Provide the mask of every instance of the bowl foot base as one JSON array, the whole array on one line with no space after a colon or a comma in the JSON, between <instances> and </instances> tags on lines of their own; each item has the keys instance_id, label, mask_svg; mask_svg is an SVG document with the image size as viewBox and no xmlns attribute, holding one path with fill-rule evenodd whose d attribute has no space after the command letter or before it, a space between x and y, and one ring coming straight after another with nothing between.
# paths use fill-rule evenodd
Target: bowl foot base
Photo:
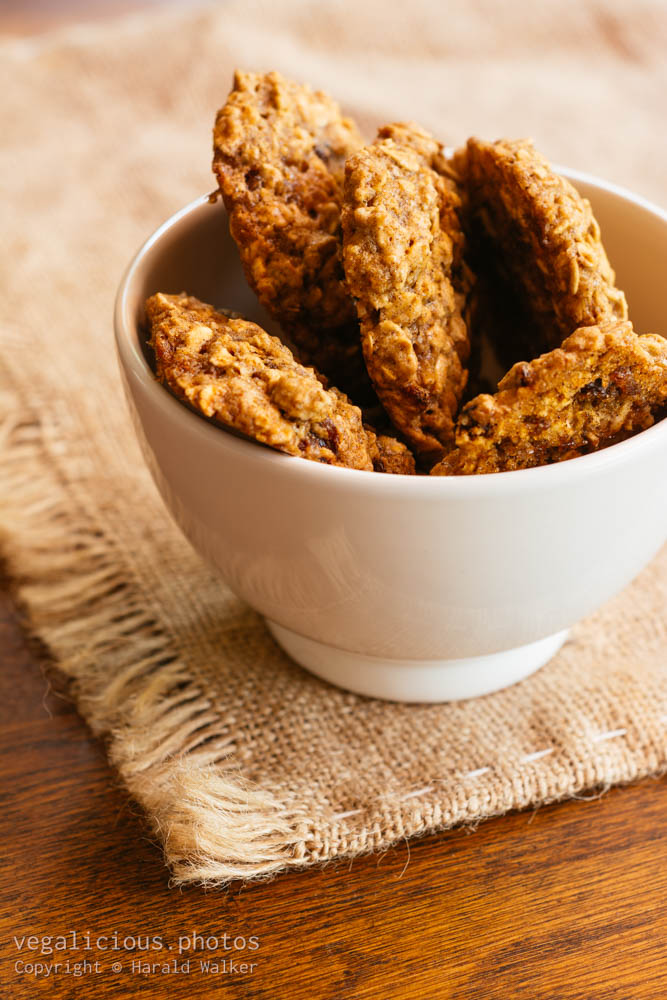
<instances>
[{"instance_id":1,"label":"bowl foot base","mask_svg":"<svg viewBox=\"0 0 667 1000\"><path fill-rule=\"evenodd\" d=\"M566 640L568 629L528 644L501 652L466 658L434 660L388 659L346 651L302 636L267 619L267 625L274 638L287 654L300 665L324 680L355 693L387 700L409 702L440 702L465 699L486 694L506 687L530 675L550 660Z\"/></svg>"}]
</instances>

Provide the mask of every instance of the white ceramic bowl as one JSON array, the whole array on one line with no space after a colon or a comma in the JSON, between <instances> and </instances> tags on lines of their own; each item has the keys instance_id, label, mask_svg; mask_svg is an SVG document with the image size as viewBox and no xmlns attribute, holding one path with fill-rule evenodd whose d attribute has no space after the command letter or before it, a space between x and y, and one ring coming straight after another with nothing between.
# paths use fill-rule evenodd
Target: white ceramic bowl
<instances>
[{"instance_id":1,"label":"white ceramic bowl","mask_svg":"<svg viewBox=\"0 0 667 1000\"><path fill-rule=\"evenodd\" d=\"M194 548L215 565L230 588L263 616L278 643L299 663L327 680L362 694L405 701L437 701L476 696L505 686L535 671L557 651L571 626L629 582L667 538L667 420L608 450L551 466L500 474L453 478L393 476L331 467L284 455L239 438L190 411L157 382L149 366L139 326L146 297L155 292L188 292L243 314L274 330L246 284L228 230L224 208L202 197L168 220L142 247L120 284L115 319L118 353L136 429L149 467L164 501ZM667 214L630 193L580 174L563 171L592 203L637 331L667 333L664 291L667 256Z\"/></svg>"}]
</instances>

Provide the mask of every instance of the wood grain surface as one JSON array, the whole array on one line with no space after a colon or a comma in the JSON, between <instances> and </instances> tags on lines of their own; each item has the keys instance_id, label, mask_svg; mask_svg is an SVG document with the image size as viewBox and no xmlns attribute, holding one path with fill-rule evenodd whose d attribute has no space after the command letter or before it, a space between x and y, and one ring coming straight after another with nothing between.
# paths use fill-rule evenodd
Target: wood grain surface
<instances>
[{"instance_id":1,"label":"wood grain surface","mask_svg":"<svg viewBox=\"0 0 667 1000\"><path fill-rule=\"evenodd\" d=\"M43 995L56 998L157 997L206 998L217 995L261 1000L351 998L456 998L462 1000L659 1000L667 996L667 850L664 781L647 781L585 801L571 802L491 820L474 831L459 830L403 844L386 853L222 891L170 888L160 852L106 763L102 747L91 737L69 701L50 690L44 675L45 658L25 639L7 590L0 591L0 786L3 800L1 830L4 849L0 998L18 1000ZM29 971L37 962L44 966L39 977ZM62 965L47 975L49 962Z\"/></svg>"}]
</instances>

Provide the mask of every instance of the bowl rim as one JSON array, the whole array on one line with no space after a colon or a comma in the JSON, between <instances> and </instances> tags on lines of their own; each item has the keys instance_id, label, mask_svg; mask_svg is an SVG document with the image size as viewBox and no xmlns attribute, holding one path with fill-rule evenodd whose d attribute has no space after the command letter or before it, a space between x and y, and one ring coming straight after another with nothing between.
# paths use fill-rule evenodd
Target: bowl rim
<instances>
[{"instance_id":1,"label":"bowl rim","mask_svg":"<svg viewBox=\"0 0 667 1000\"><path fill-rule=\"evenodd\" d=\"M141 349L138 334L129 309L129 293L144 260L157 244L184 219L199 212L204 206L212 204L212 194L204 194L193 200L166 219L144 242L129 263L120 282L114 305L114 325L116 345L121 367L133 375L158 409L185 424L189 431L210 447L230 450L239 457L269 463L273 473L290 475L305 481L314 475L323 484L381 490L386 495L408 494L413 498L417 489L423 499L447 496L466 498L481 497L488 493L512 493L520 489L547 489L576 482L623 464L628 458L638 458L639 454L667 442L667 418L628 439L601 450L563 462L525 469L465 476L415 476L403 474L379 474L305 460L240 437L193 410L175 397L157 380ZM578 181L607 192L646 211L667 225L667 212L655 204L623 187L581 171L554 165L554 170L572 181Z\"/></svg>"}]
</instances>

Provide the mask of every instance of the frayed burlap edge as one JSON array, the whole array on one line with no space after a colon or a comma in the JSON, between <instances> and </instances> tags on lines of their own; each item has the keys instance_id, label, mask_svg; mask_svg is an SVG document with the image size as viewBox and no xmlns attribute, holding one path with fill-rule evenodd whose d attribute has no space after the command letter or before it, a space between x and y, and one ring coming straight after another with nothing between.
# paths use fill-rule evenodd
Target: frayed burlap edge
<instances>
[{"instance_id":1,"label":"frayed burlap edge","mask_svg":"<svg viewBox=\"0 0 667 1000\"><path fill-rule=\"evenodd\" d=\"M95 735L106 737L109 758L133 797L141 804L161 842L176 883L220 884L232 879L262 877L287 866L304 864L303 839L294 831L298 824L269 793L250 787L235 768L225 769L226 748L218 735L213 707L181 661L168 649L169 642L149 614L114 544L77 504L49 457L56 439L50 426L48 447L40 421L33 415L16 416L19 402L10 393L1 393L0 419L0 548L31 627L50 650L57 667L68 680L79 709Z\"/></svg>"},{"instance_id":2,"label":"frayed burlap edge","mask_svg":"<svg viewBox=\"0 0 667 1000\"><path fill-rule=\"evenodd\" d=\"M482 785L485 766L463 777L480 780L477 795L462 783L459 794L444 796L437 785L412 791L382 810L357 810L337 817L324 836L307 814L287 810L274 796L244 780L220 731L214 706L172 649L157 620L148 613L138 585L118 548L80 499L76 481L66 481L58 466L57 454L73 456L66 448L67 434L22 408L13 392L0 393L0 547L33 631L48 647L58 668L69 681L80 711L95 735L105 738L109 757L133 798L140 804L159 839L175 884L195 883L220 886L232 880L268 877L280 870L382 850L406 838L479 821L508 811L579 796L585 791L666 773L667 765L648 745L643 766L632 756L605 756L582 763L560 790L548 790L537 781L506 781L492 791ZM526 760L551 752L548 748L527 756ZM350 827L347 817L360 813Z\"/></svg>"}]
</instances>

